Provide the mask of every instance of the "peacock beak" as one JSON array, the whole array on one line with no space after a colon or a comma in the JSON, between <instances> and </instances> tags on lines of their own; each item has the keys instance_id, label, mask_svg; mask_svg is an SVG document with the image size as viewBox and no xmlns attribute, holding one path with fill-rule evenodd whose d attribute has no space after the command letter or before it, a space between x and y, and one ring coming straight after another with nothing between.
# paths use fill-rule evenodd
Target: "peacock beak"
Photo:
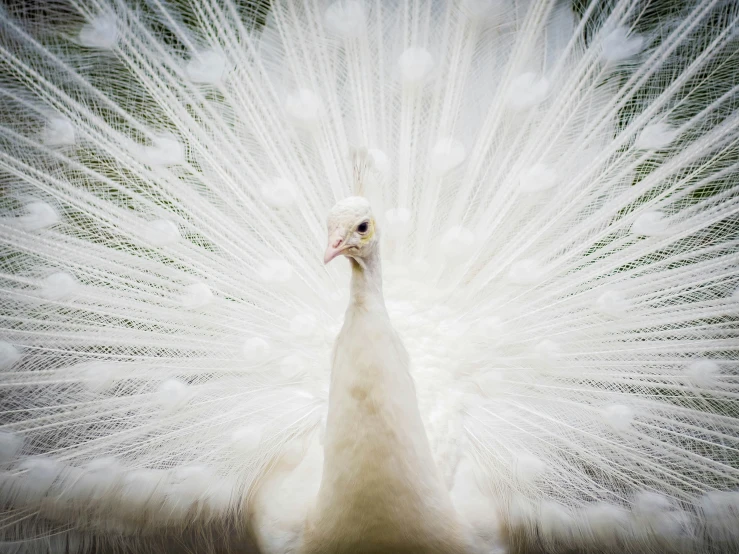
<instances>
[{"instance_id":1,"label":"peacock beak","mask_svg":"<svg viewBox=\"0 0 739 554\"><path fill-rule=\"evenodd\" d=\"M348 247L344 243L345 237L343 231L339 229L330 234L328 246L324 255L324 264L326 264L340 254Z\"/></svg>"}]
</instances>

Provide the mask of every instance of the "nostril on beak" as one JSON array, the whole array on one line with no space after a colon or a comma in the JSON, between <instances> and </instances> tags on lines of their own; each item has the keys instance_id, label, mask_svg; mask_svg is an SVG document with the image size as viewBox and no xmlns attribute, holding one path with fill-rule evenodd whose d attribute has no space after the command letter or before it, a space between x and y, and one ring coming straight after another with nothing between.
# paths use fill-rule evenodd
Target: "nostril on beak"
<instances>
[{"instance_id":1,"label":"nostril on beak","mask_svg":"<svg viewBox=\"0 0 739 554\"><path fill-rule=\"evenodd\" d=\"M329 244L325 253L324 258L324 263L327 263L333 259L340 254L342 250L341 246L345 238L340 231L336 231L329 238Z\"/></svg>"}]
</instances>

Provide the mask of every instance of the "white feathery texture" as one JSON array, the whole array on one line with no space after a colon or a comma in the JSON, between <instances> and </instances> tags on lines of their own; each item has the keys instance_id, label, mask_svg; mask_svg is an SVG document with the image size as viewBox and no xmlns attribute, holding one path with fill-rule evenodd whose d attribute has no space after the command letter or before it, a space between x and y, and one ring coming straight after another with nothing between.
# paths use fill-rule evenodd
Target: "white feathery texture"
<instances>
[{"instance_id":1,"label":"white feathery texture","mask_svg":"<svg viewBox=\"0 0 739 554\"><path fill-rule=\"evenodd\" d=\"M320 443L327 404L331 348L347 304L349 275L345 261L322 264L327 210L355 188L350 151L366 148L368 164L363 183L381 233L386 307L410 354L421 413L437 464L481 551L728 552L739 550L739 92L737 84L739 5L719 0L677 2L514 0L483 1L275 0L269 6L225 0L178 2L72 0L46 3L42 12L11 3L0 9L0 501L0 550L23 552L100 552L107 545L141 553L191 541L195 551L239 549L255 512L273 529L265 553L299 545L301 524L320 480Z\"/></svg>"}]
</instances>

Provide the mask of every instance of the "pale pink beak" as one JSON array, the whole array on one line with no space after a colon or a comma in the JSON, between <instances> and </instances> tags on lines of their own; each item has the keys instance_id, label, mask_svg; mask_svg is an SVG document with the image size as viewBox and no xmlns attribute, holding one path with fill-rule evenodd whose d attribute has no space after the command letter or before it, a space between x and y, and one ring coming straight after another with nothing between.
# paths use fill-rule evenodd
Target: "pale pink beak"
<instances>
[{"instance_id":1,"label":"pale pink beak","mask_svg":"<svg viewBox=\"0 0 739 554\"><path fill-rule=\"evenodd\" d=\"M342 244L344 240L343 232L340 230L335 230L330 236L328 246L324 255L324 264L326 264L339 255L346 247L346 245Z\"/></svg>"}]
</instances>

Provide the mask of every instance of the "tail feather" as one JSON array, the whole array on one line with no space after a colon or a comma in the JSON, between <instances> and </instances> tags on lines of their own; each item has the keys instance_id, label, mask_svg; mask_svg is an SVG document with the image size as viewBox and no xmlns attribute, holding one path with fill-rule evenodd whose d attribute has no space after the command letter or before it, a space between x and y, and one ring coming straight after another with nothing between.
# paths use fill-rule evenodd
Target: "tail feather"
<instances>
[{"instance_id":1,"label":"tail feather","mask_svg":"<svg viewBox=\"0 0 739 554\"><path fill-rule=\"evenodd\" d=\"M738 6L717 0L680 5L627 0L568 4L552 1L436 2L316 1L260 3L207 0L186 4L71 1L37 12L6 6L0 27L0 500L7 513L0 536L11 551L53 551L56 539L71 552L111 548L237 548L246 519L264 549L297 548L310 496L328 391L330 349L346 306L345 269L321 265L325 213L335 201L356 191L352 152L364 152L363 190L379 216L388 310L411 355L419 402L438 465L480 548L496 549L502 527L512 549L725 552L738 544L737 377L739 89L735 83ZM295 481L305 486L298 503L289 493Z\"/></svg>"}]
</instances>

